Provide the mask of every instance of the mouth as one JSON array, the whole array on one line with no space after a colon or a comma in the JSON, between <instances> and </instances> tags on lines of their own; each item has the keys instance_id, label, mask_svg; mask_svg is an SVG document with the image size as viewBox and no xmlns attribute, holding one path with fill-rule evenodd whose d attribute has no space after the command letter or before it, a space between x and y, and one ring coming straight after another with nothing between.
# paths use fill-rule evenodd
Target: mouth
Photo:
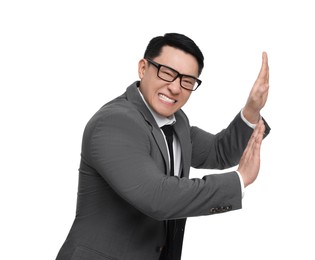
<instances>
[{"instance_id":1,"label":"mouth","mask_svg":"<svg viewBox=\"0 0 315 260\"><path fill-rule=\"evenodd\" d=\"M159 94L159 96L160 100L164 102L169 104L173 104L177 102L177 101L168 97L163 94Z\"/></svg>"}]
</instances>

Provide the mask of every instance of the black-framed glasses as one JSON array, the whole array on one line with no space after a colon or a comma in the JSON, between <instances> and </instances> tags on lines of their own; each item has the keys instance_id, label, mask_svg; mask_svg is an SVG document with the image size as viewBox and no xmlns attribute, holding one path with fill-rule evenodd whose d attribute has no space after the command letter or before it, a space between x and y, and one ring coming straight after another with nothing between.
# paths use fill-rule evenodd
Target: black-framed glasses
<instances>
[{"instance_id":1,"label":"black-framed glasses","mask_svg":"<svg viewBox=\"0 0 315 260\"><path fill-rule=\"evenodd\" d=\"M165 65L160 64L154 61L147 58L145 59L151 64L157 68L157 76L161 79L167 82L171 82L175 81L179 76L180 79L180 83L181 87L185 89L190 91L194 91L199 87L202 82L202 81L195 77L189 75L181 74L179 72L172 68Z\"/></svg>"}]
</instances>

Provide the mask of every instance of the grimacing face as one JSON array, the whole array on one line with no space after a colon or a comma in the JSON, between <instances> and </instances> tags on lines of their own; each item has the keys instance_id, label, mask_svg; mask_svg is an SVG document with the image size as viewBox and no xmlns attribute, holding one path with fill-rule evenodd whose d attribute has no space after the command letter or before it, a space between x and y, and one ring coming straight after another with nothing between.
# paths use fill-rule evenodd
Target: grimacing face
<instances>
[{"instance_id":1,"label":"grimacing face","mask_svg":"<svg viewBox=\"0 0 315 260\"><path fill-rule=\"evenodd\" d=\"M178 78L173 82L167 82L161 79L157 75L157 68L144 59L140 59L138 66L138 72L140 80L140 90L149 106L158 114L165 117L168 117L172 115L182 107L183 107L188 100L191 94L191 91L185 89L180 86L180 78ZM162 49L161 54L153 59L157 63L168 66L178 71L179 73L193 76L197 78L198 76L198 64L195 57L181 50L168 46L164 46Z\"/></svg>"}]
</instances>

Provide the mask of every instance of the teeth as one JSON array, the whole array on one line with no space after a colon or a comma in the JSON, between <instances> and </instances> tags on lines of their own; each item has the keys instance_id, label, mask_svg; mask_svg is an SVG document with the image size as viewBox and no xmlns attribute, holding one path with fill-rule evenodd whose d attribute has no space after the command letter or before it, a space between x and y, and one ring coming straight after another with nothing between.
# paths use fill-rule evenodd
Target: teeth
<instances>
[{"instance_id":1,"label":"teeth","mask_svg":"<svg viewBox=\"0 0 315 260\"><path fill-rule=\"evenodd\" d=\"M159 97L164 101L171 103L175 103L175 100L171 99L164 95L163 94L159 94Z\"/></svg>"}]
</instances>

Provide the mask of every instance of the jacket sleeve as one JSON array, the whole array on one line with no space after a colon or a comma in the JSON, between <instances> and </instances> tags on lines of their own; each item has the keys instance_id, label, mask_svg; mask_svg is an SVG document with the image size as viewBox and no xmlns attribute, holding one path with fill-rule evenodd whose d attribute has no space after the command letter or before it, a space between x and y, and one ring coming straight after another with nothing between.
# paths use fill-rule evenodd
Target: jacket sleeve
<instances>
[{"instance_id":1,"label":"jacket sleeve","mask_svg":"<svg viewBox=\"0 0 315 260\"><path fill-rule=\"evenodd\" d=\"M89 123L85 131L83 139L82 156L102 177L120 197L145 214L157 220L174 219L213 214L241 208L241 193L239 179L235 172L205 176L200 179L192 179L166 176L154 159L150 154L151 146L154 145L150 139L150 131L141 125L134 115L127 113L116 113L112 112L102 116Z\"/></svg>"},{"instance_id":2,"label":"jacket sleeve","mask_svg":"<svg viewBox=\"0 0 315 260\"><path fill-rule=\"evenodd\" d=\"M242 119L239 112L227 128L214 135L196 127L191 127L192 153L192 166L196 168L217 169L226 169L237 165L248 142L253 131L253 129L246 124Z\"/></svg>"}]
</instances>

